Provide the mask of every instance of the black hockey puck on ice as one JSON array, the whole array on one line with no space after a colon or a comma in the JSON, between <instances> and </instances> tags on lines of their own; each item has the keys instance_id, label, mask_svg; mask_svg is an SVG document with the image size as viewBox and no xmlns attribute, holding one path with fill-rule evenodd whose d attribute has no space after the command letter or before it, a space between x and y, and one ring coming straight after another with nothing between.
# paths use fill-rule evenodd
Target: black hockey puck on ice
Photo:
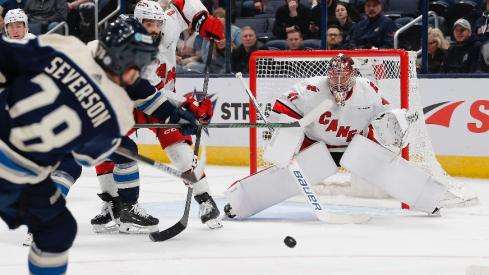
<instances>
[{"instance_id":1,"label":"black hockey puck on ice","mask_svg":"<svg viewBox=\"0 0 489 275\"><path fill-rule=\"evenodd\" d=\"M293 237L287 236L284 240L285 245L286 245L291 248L294 248L295 247L297 243L295 239Z\"/></svg>"}]
</instances>

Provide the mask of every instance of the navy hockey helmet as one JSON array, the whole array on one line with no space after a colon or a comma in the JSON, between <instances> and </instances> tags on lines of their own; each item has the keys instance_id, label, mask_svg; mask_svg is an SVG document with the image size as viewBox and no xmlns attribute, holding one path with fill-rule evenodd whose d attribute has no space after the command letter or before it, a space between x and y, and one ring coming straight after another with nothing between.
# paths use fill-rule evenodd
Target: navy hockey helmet
<instances>
[{"instance_id":1,"label":"navy hockey helmet","mask_svg":"<svg viewBox=\"0 0 489 275\"><path fill-rule=\"evenodd\" d=\"M95 59L101 66L109 71L118 75L123 75L129 69L135 67L140 71L141 78L147 77L150 73L154 72L157 59L158 47L157 43L153 37L149 35L143 25L133 18L118 18L103 31L100 36L97 50L95 55Z\"/></svg>"}]
</instances>

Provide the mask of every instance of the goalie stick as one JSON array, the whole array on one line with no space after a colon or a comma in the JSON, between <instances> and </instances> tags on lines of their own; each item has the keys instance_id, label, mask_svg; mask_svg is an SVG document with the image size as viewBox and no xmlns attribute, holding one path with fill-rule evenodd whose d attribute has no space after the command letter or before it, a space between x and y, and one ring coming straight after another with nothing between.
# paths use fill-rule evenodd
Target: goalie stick
<instances>
[{"instance_id":1,"label":"goalie stick","mask_svg":"<svg viewBox=\"0 0 489 275\"><path fill-rule=\"evenodd\" d=\"M288 168L298 186L301 190L301 194L303 194L317 218L322 221L331 224L338 224L361 223L365 223L371 219L371 214L366 213L362 214L354 214L350 215L344 214L343 215L331 213L324 208L319 201L317 196L311 185L309 183L297 162L293 159L292 159Z\"/></svg>"},{"instance_id":2,"label":"goalie stick","mask_svg":"<svg viewBox=\"0 0 489 275\"><path fill-rule=\"evenodd\" d=\"M241 83L248 95L250 99L255 107L257 111L260 115L262 119L265 123L269 123L268 119L263 112L256 101L256 100L248 86L244 80L241 72L239 72L235 74L236 78L240 80ZM272 132L273 130L272 126L268 129Z\"/></svg>"},{"instance_id":3,"label":"goalie stick","mask_svg":"<svg viewBox=\"0 0 489 275\"><path fill-rule=\"evenodd\" d=\"M274 128L297 127L304 127L311 123L318 117L333 106L333 102L327 99L320 104L314 109L310 113L306 114L303 118L299 120L294 122L284 123L225 123L203 124L202 127L205 128ZM183 124L135 124L134 128L180 128L186 126Z\"/></svg>"},{"instance_id":4,"label":"goalie stick","mask_svg":"<svg viewBox=\"0 0 489 275\"><path fill-rule=\"evenodd\" d=\"M162 231L152 232L149 236L152 241L157 242L165 241L174 237L182 232L186 229L188 223L190 207L192 199L192 185L189 185L187 193L186 201L185 206L184 213L182 217L177 223L170 227ZM205 77L203 85L202 101L207 97L208 83L209 82L210 66L211 63L214 44L214 40L210 39L209 49L205 66ZM202 116L199 120L199 125L197 130L195 143L192 169L192 173L195 173L199 165L197 165L197 159L199 152L200 142L202 130L203 122L202 124L203 119ZM200 180L203 173L203 168L201 171L197 171ZM203 148L203 155L205 152L205 148Z\"/></svg>"}]
</instances>

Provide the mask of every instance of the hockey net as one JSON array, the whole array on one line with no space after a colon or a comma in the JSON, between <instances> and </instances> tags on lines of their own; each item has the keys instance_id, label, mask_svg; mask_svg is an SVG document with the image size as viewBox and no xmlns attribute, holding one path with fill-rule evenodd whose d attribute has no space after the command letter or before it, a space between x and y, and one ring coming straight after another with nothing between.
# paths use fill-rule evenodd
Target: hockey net
<instances>
[{"instance_id":1,"label":"hockey net","mask_svg":"<svg viewBox=\"0 0 489 275\"><path fill-rule=\"evenodd\" d=\"M477 195L468 187L448 175L437 161L428 134L417 84L416 67L416 53L402 50L394 49L392 50L319 51L258 51L253 53L250 59L250 89L254 94L261 109L268 116L277 97L288 90L292 85L306 78L325 74L327 67L328 60L339 53L346 54L352 58L362 77L367 78L379 87L384 97L393 107L408 109L410 114L418 113L418 120L412 124L410 144L402 153L403 157L449 186L448 191L440 204L445 207L474 205L478 203ZM267 128L250 129L250 172L254 173L272 165L261 158L271 136ZM351 189L351 174L340 167L340 171L315 187L316 191L320 194L336 195L340 194L349 195L354 195ZM253 104L250 104L250 124L261 120Z\"/></svg>"}]
</instances>

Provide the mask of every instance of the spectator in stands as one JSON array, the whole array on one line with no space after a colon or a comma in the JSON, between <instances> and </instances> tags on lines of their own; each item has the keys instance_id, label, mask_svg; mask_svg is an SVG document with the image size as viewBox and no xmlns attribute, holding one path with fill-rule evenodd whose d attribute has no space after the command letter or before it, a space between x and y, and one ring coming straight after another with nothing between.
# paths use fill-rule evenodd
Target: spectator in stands
<instances>
[{"instance_id":1,"label":"spectator in stands","mask_svg":"<svg viewBox=\"0 0 489 275\"><path fill-rule=\"evenodd\" d=\"M441 67L448 48L450 47L450 43L446 40L441 30L437 28L428 28L428 67L427 69L428 73L438 73L441 71ZM418 70L421 68L418 66Z\"/></svg>"},{"instance_id":2,"label":"spectator in stands","mask_svg":"<svg viewBox=\"0 0 489 275\"><path fill-rule=\"evenodd\" d=\"M235 25L231 23L231 35L232 41L235 45L236 46L240 46L241 44L241 29ZM223 24L225 27L225 10L222 8L218 8L212 13L213 17L219 19ZM206 61L210 42L204 39L202 45L201 56L204 64Z\"/></svg>"},{"instance_id":3,"label":"spectator in stands","mask_svg":"<svg viewBox=\"0 0 489 275\"><path fill-rule=\"evenodd\" d=\"M470 23L464 19L459 19L454 23L453 32L454 36L457 43L449 48L442 63L442 71L445 73L471 73L476 72L478 63L479 55L482 44L478 39L476 35L472 33Z\"/></svg>"},{"instance_id":4,"label":"spectator in stands","mask_svg":"<svg viewBox=\"0 0 489 275\"><path fill-rule=\"evenodd\" d=\"M350 41L352 32L356 26L356 24L349 15L348 13L347 4L343 2L338 2L336 6L335 15L341 28L342 36L342 40L341 44L347 46L348 46Z\"/></svg>"},{"instance_id":5,"label":"spectator in stands","mask_svg":"<svg viewBox=\"0 0 489 275\"><path fill-rule=\"evenodd\" d=\"M26 1L27 0L0 0L0 7L2 8L0 11L0 15L4 18L9 10L16 9L24 9Z\"/></svg>"},{"instance_id":6,"label":"spectator in stands","mask_svg":"<svg viewBox=\"0 0 489 275\"><path fill-rule=\"evenodd\" d=\"M27 15L29 19L29 24L41 24L41 32L44 33L48 32L60 23L66 21L67 15L67 11L68 7L65 0L27 0L24 10Z\"/></svg>"},{"instance_id":7,"label":"spectator in stands","mask_svg":"<svg viewBox=\"0 0 489 275\"><path fill-rule=\"evenodd\" d=\"M380 0L367 0L365 3L365 10L368 18L358 23L353 32L349 46L350 49L389 49L393 48L393 38L397 29L397 27L393 20L381 14L382 6Z\"/></svg>"},{"instance_id":8,"label":"spectator in stands","mask_svg":"<svg viewBox=\"0 0 489 275\"><path fill-rule=\"evenodd\" d=\"M307 33L304 38L307 39L321 39L321 34L320 30L321 22L321 0L318 0L318 5L314 6L311 10L308 21L310 24ZM341 2L337 0L327 0L327 25L335 24L339 26L338 20L336 17L336 5ZM354 22L358 22L364 19L363 18L360 13L349 4L345 3L346 9L347 7L347 12L350 16Z\"/></svg>"},{"instance_id":9,"label":"spectator in stands","mask_svg":"<svg viewBox=\"0 0 489 275\"><path fill-rule=\"evenodd\" d=\"M489 73L489 40L487 40L481 47L478 59L477 69L476 72L479 73Z\"/></svg>"},{"instance_id":10,"label":"spectator in stands","mask_svg":"<svg viewBox=\"0 0 489 275\"><path fill-rule=\"evenodd\" d=\"M298 26L294 26L293 28L288 30L287 33L287 37L286 42L288 46L288 49L292 51L299 50L306 50L306 49L302 44L303 40L301 31L299 27Z\"/></svg>"},{"instance_id":11,"label":"spectator in stands","mask_svg":"<svg viewBox=\"0 0 489 275\"><path fill-rule=\"evenodd\" d=\"M210 67L210 73L217 73L215 74L225 73L226 67L226 40L225 38L218 42L215 42L213 51L211 64ZM231 53L231 55L236 47L236 46L232 41L231 44L231 50L230 48Z\"/></svg>"},{"instance_id":12,"label":"spectator in stands","mask_svg":"<svg viewBox=\"0 0 489 275\"><path fill-rule=\"evenodd\" d=\"M250 26L246 26L242 28L241 38L242 44L233 51L231 60L232 64L232 72L234 73L238 72L247 73L249 72L249 59L252 52L259 50L267 50L263 43L257 40L255 32Z\"/></svg>"},{"instance_id":13,"label":"spectator in stands","mask_svg":"<svg viewBox=\"0 0 489 275\"><path fill-rule=\"evenodd\" d=\"M482 13L482 15L475 23L472 29L472 31L478 38L480 42L484 44L485 42L489 40L489 1L487 1L486 6L486 11Z\"/></svg>"},{"instance_id":14,"label":"spectator in stands","mask_svg":"<svg viewBox=\"0 0 489 275\"><path fill-rule=\"evenodd\" d=\"M268 0L247 0L242 3L241 17L252 17L258 14L266 12L265 11L266 7L268 3Z\"/></svg>"},{"instance_id":15,"label":"spectator in stands","mask_svg":"<svg viewBox=\"0 0 489 275\"><path fill-rule=\"evenodd\" d=\"M327 50L340 50L345 49L345 47L342 43L343 36L342 35L342 31L340 27L337 25L333 24L329 26L328 25L327 34Z\"/></svg>"},{"instance_id":16,"label":"spectator in stands","mask_svg":"<svg viewBox=\"0 0 489 275\"><path fill-rule=\"evenodd\" d=\"M285 40L287 37L287 31L294 29L294 26L299 26L301 33L305 33L307 31L309 24L308 20L310 9L304 5L300 3L300 0L285 0L286 4L280 7L276 12L275 21L272 32L276 39Z\"/></svg>"},{"instance_id":17,"label":"spectator in stands","mask_svg":"<svg viewBox=\"0 0 489 275\"><path fill-rule=\"evenodd\" d=\"M1 9L4 9L0 7L0 36L4 35L5 34L4 21L2 14Z\"/></svg>"},{"instance_id":18,"label":"spectator in stands","mask_svg":"<svg viewBox=\"0 0 489 275\"><path fill-rule=\"evenodd\" d=\"M203 38L199 34L199 33L194 31L190 25L189 27L180 34L180 38L177 43L176 56L176 61L177 65L176 67L177 73L192 72L203 72L204 64L202 63L201 52L202 42Z\"/></svg>"}]
</instances>

